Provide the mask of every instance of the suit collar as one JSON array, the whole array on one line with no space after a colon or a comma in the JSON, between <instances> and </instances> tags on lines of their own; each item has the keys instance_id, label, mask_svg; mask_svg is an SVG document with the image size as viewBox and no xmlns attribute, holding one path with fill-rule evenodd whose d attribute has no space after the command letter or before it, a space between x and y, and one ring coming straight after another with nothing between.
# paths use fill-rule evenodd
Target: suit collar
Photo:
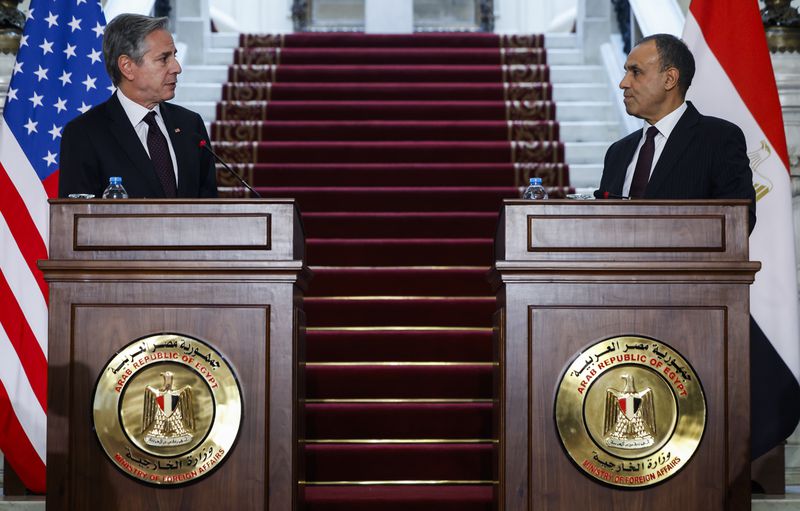
<instances>
[{"instance_id":1,"label":"suit collar","mask_svg":"<svg viewBox=\"0 0 800 511\"><path fill-rule=\"evenodd\" d=\"M669 139L670 135L688 107L687 103L683 102L680 106L665 116L653 125L645 122L643 128L643 135L650 126L655 126L660 134L667 139Z\"/></svg>"},{"instance_id":2,"label":"suit collar","mask_svg":"<svg viewBox=\"0 0 800 511\"><path fill-rule=\"evenodd\" d=\"M144 118L151 110L135 102L126 96L123 91L117 89L116 95L119 102L127 116L131 125L135 127L142 122ZM156 112L157 115L161 115L157 104L152 110Z\"/></svg>"},{"instance_id":3,"label":"suit collar","mask_svg":"<svg viewBox=\"0 0 800 511\"><path fill-rule=\"evenodd\" d=\"M628 165L632 159L637 148L641 137L641 130L637 130L619 141L620 147L620 153L619 164L617 167L617 171L613 177L612 181L608 185L608 191L618 196L622 195L622 192L626 176Z\"/></svg>"},{"instance_id":4,"label":"suit collar","mask_svg":"<svg viewBox=\"0 0 800 511\"><path fill-rule=\"evenodd\" d=\"M646 196L658 190L671 173L672 168L675 166L687 147L694 135L694 128L701 116L691 102L687 102L687 109L676 124L665 145L658 161L654 169L646 189Z\"/></svg>"},{"instance_id":5,"label":"suit collar","mask_svg":"<svg viewBox=\"0 0 800 511\"><path fill-rule=\"evenodd\" d=\"M152 193L152 198L164 198L164 193L153 166L132 125L115 92L106 103L106 112L109 119L109 129L119 144L122 150L128 157L133 165L137 170L142 179L147 182L147 187Z\"/></svg>"}]
</instances>

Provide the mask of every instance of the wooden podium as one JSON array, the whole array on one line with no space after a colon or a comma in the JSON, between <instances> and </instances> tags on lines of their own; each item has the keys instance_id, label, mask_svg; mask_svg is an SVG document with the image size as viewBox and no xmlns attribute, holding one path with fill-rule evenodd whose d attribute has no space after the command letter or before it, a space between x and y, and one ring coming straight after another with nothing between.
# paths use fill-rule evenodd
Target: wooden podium
<instances>
[{"instance_id":1,"label":"wooden podium","mask_svg":"<svg viewBox=\"0 0 800 511\"><path fill-rule=\"evenodd\" d=\"M163 509L206 510L238 509L283 511L292 509L298 499L294 481L302 477L301 457L297 453L299 373L303 329L302 295L309 273L304 264L304 234L293 200L52 200L51 205L49 260L39 262L49 284L49 377L47 459L47 510L110 509L121 510ZM234 372L241 392L241 424L232 448L216 469L196 481L181 485L147 484L124 473L110 461L93 430L93 395L110 357L132 341L166 331L206 341L221 353Z\"/></svg>"},{"instance_id":2,"label":"wooden podium","mask_svg":"<svg viewBox=\"0 0 800 511\"><path fill-rule=\"evenodd\" d=\"M721 511L750 509L749 287L761 264L749 261L746 201L513 201L503 203L495 248L498 310L495 316L496 391L499 401L494 423L499 438L497 504L503 511L655 511L675 509ZM663 343L682 355L701 381L706 406L705 427L692 457L668 477L661 478L668 452L657 459L635 459L627 463L607 463L610 441L597 440L594 454L583 461L591 467L604 462L605 482L589 476L568 454L556 417L561 382L577 359L576 375L601 357L577 358L596 342L631 335ZM635 480L620 478L613 472L650 464L656 484L640 487L610 482ZM589 408L584 408L584 426L566 432L568 438L589 437ZM627 348L651 349L645 342ZM610 342L606 352L623 347Z\"/></svg>"}]
</instances>

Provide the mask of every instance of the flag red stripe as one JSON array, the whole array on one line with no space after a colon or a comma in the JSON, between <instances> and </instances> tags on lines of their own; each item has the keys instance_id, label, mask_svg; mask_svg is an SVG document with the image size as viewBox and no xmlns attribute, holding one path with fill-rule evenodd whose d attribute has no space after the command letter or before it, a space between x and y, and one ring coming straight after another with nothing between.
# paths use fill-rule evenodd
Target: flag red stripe
<instances>
[{"instance_id":1,"label":"flag red stripe","mask_svg":"<svg viewBox=\"0 0 800 511\"><path fill-rule=\"evenodd\" d=\"M45 466L31 443L13 411L12 405L6 390L0 381L0 429L3 433L0 437L0 449L22 481L25 487L37 493L44 493L46 487Z\"/></svg>"},{"instance_id":2,"label":"flag red stripe","mask_svg":"<svg viewBox=\"0 0 800 511\"><path fill-rule=\"evenodd\" d=\"M774 76L757 0L738 1L735 8L723 8L721 4L707 1L695 0L691 2L690 10L702 31L704 39L724 70L752 115L789 171L789 160L777 87L774 80L761 78ZM742 44L731 44L736 41Z\"/></svg>"},{"instance_id":3,"label":"flag red stripe","mask_svg":"<svg viewBox=\"0 0 800 511\"><path fill-rule=\"evenodd\" d=\"M58 196L58 184L59 170L56 170L42 181L46 194L50 198L54 198Z\"/></svg>"},{"instance_id":4,"label":"flag red stripe","mask_svg":"<svg viewBox=\"0 0 800 511\"><path fill-rule=\"evenodd\" d=\"M46 303L48 299L48 288L43 276L36 264L37 260L47 258L47 251L45 243L32 219L24 202L10 178L1 161L0 163L0 213L5 219L18 247L36 280Z\"/></svg>"},{"instance_id":5,"label":"flag red stripe","mask_svg":"<svg viewBox=\"0 0 800 511\"><path fill-rule=\"evenodd\" d=\"M17 354L30 384L43 410L47 411L47 360L24 315L8 284L4 274L0 273L0 322Z\"/></svg>"}]
</instances>

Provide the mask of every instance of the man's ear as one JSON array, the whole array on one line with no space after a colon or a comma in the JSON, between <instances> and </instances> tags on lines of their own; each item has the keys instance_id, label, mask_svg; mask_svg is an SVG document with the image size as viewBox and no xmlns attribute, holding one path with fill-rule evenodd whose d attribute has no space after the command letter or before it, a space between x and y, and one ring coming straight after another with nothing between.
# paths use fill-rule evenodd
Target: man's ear
<instances>
[{"instance_id":1,"label":"man's ear","mask_svg":"<svg viewBox=\"0 0 800 511\"><path fill-rule=\"evenodd\" d=\"M677 68L673 67L669 67L665 72L665 82L664 84L665 90L670 91L676 88L678 84L680 74Z\"/></svg>"},{"instance_id":2,"label":"man's ear","mask_svg":"<svg viewBox=\"0 0 800 511\"><path fill-rule=\"evenodd\" d=\"M121 74L125 79L129 80L133 80L133 66L135 65L132 59L127 55L122 55L118 56L117 64Z\"/></svg>"}]
</instances>

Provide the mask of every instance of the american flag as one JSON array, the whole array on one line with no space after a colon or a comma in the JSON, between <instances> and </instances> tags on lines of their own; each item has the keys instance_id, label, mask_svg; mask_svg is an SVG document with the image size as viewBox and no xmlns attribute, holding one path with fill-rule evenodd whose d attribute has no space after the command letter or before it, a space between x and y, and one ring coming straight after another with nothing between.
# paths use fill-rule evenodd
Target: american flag
<instances>
[{"instance_id":1,"label":"american flag","mask_svg":"<svg viewBox=\"0 0 800 511\"><path fill-rule=\"evenodd\" d=\"M105 69L102 54L102 40L105 24L101 4L95 0L32 0L26 15L26 21L0 125L0 449L28 489L39 492L45 489L47 386L47 286L35 262L47 257L48 223L48 197L57 196L60 139L62 129L69 120L108 98L113 89Z\"/></svg>"}]
</instances>

